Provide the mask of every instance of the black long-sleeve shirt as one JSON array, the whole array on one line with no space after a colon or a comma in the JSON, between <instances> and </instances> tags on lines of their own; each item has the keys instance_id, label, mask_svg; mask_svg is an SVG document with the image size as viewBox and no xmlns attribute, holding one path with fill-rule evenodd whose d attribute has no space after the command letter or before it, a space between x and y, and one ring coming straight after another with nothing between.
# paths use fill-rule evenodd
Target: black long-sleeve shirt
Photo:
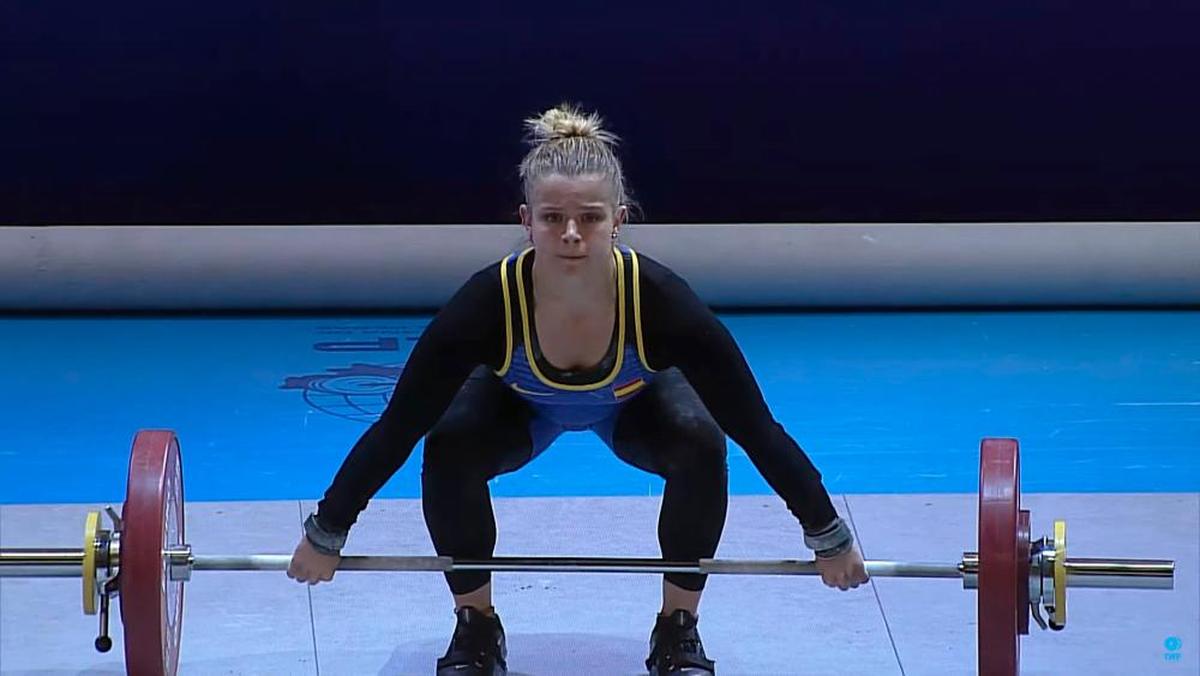
<instances>
[{"instance_id":1,"label":"black long-sleeve shirt","mask_svg":"<svg viewBox=\"0 0 1200 676\"><path fill-rule=\"evenodd\" d=\"M647 362L655 371L678 366L725 433L745 450L750 460L808 533L817 532L838 518L818 471L804 452L773 417L743 355L727 329L681 278L655 260L640 254L641 323ZM415 345L384 412L352 448L317 508L320 524L329 531L347 532L373 495L403 466L416 444L437 421L472 370L482 363L497 371L503 363L505 320L499 262L475 273L431 321Z\"/></svg>"}]
</instances>

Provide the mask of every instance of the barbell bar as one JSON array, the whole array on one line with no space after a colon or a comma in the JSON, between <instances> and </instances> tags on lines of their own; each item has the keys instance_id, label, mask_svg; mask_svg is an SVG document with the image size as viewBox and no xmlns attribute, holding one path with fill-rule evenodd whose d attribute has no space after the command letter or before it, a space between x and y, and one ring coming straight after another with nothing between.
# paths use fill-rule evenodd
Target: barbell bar
<instances>
[{"instance_id":1,"label":"barbell bar","mask_svg":"<svg viewBox=\"0 0 1200 676\"><path fill-rule=\"evenodd\" d=\"M120 597L127 671L138 676L173 676L177 672L181 639L184 583L197 571L282 571L290 566L291 554L195 554L185 541L182 463L177 437L170 430L142 430L135 435L122 514L106 507L113 529L102 529L99 511L86 515L83 547L0 549L0 577L82 577L84 613L100 615L99 651L112 647L107 633L109 598ZM1055 521L1053 535L1031 540L1030 513L1020 508L1019 448L1016 439L984 439L981 443L978 552L965 552L958 562L865 561L866 572L873 577L961 579L964 589L978 589L978 672L985 676L1013 676L1019 672L1019 635L1027 634L1030 615L1042 629L1062 630L1066 625L1066 592L1069 587L1168 590L1174 587L1174 561L1161 559L1067 558L1065 521ZM648 558L569 557L499 557L469 560L435 556L348 556L341 557L338 571L676 573L751 575L819 575L814 561L713 559L676 561Z\"/></svg>"},{"instance_id":2,"label":"barbell bar","mask_svg":"<svg viewBox=\"0 0 1200 676\"><path fill-rule=\"evenodd\" d=\"M671 561L653 558L591 557L494 557L482 559L458 559L435 556L349 555L342 556L336 571L383 572L460 572L464 571L598 573L675 573L753 575L819 575L813 560L703 559L692 561ZM1067 587L1083 588L1173 589L1173 560L1091 558L1066 559ZM292 561L289 554L223 554L195 555L187 546L164 551L164 559L169 568L168 581L188 581L192 571L285 571ZM84 550L67 548L42 549L30 548L0 549L0 577L81 577L86 567ZM965 588L977 588L970 579L978 574L979 554L967 551L958 563L865 560L865 568L870 577L963 579Z\"/></svg>"}]
</instances>

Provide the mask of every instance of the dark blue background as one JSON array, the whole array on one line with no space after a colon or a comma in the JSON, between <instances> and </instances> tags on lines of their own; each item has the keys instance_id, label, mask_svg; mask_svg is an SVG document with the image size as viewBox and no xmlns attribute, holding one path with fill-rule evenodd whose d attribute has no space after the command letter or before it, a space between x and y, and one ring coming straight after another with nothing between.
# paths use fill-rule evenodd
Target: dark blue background
<instances>
[{"instance_id":1,"label":"dark blue background","mask_svg":"<svg viewBox=\"0 0 1200 676\"><path fill-rule=\"evenodd\" d=\"M1045 1L724 3L542 2L191 2L57 3L13 0L0 9L0 220L6 223L424 223L509 221L520 198L514 168L523 152L521 118L566 98L600 110L621 136L632 188L650 222L1158 219L1200 218L1200 37L1200 2Z\"/></svg>"}]
</instances>

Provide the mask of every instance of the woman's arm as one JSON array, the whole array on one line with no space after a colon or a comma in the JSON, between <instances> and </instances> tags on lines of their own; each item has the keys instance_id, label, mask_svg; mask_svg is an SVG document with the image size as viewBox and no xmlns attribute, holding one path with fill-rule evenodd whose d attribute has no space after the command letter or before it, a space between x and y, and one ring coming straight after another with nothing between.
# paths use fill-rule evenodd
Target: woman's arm
<instances>
[{"instance_id":1,"label":"woman's arm","mask_svg":"<svg viewBox=\"0 0 1200 676\"><path fill-rule=\"evenodd\" d=\"M317 507L317 533L310 533L315 544L328 544L327 534L342 539L372 497L405 464L417 442L438 420L473 369L483 363L499 369L503 343L503 313L498 267L494 265L473 275L432 320L416 343L399 378L386 408L378 420L368 428L349 452Z\"/></svg>"},{"instance_id":2,"label":"woman's arm","mask_svg":"<svg viewBox=\"0 0 1200 676\"><path fill-rule=\"evenodd\" d=\"M687 378L725 433L743 448L751 461L774 491L781 497L809 535L823 534L839 519L820 473L797 443L774 418L740 349L727 329L682 279L665 267L643 256L641 261L642 316L648 360L652 368L678 367Z\"/></svg>"}]
</instances>

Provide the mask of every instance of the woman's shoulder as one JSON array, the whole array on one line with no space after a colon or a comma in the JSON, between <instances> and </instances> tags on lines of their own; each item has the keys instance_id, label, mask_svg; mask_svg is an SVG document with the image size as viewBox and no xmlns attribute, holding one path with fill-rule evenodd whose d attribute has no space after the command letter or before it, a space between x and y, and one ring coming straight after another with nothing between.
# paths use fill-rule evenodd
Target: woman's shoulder
<instances>
[{"instance_id":1,"label":"woman's shoulder","mask_svg":"<svg viewBox=\"0 0 1200 676\"><path fill-rule=\"evenodd\" d=\"M690 290L689 286L685 279L666 264L643 252L630 249L636 255L638 263L638 271L641 285L662 293L677 293L684 290Z\"/></svg>"},{"instance_id":2,"label":"woman's shoulder","mask_svg":"<svg viewBox=\"0 0 1200 676\"><path fill-rule=\"evenodd\" d=\"M655 332L664 327L690 325L698 321L707 321L711 311L682 275L678 274L668 265L650 256L637 252L639 273L638 293L640 300L642 319L647 330Z\"/></svg>"},{"instance_id":3,"label":"woman's shoulder","mask_svg":"<svg viewBox=\"0 0 1200 676\"><path fill-rule=\"evenodd\" d=\"M462 282L444 307L457 309L486 307L498 302L501 286L501 260L496 260L474 271Z\"/></svg>"},{"instance_id":4,"label":"woman's shoulder","mask_svg":"<svg viewBox=\"0 0 1200 676\"><path fill-rule=\"evenodd\" d=\"M507 256L495 260L475 270L467 279L465 283L488 283L490 282L499 283L501 269L507 259Z\"/></svg>"}]
</instances>

